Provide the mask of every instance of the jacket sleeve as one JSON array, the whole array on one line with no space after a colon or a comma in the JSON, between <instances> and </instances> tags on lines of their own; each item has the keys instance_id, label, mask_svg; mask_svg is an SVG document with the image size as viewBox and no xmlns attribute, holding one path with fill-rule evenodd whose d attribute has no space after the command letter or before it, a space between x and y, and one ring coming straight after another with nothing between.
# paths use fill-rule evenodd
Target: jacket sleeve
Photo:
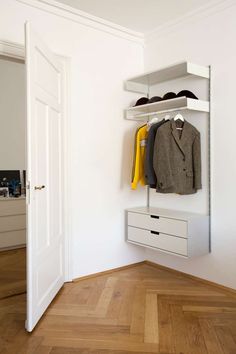
<instances>
[{"instance_id":1,"label":"jacket sleeve","mask_svg":"<svg viewBox=\"0 0 236 354\"><path fill-rule=\"evenodd\" d=\"M144 163L144 172L145 180L147 185L151 185L152 184L156 182L152 180L155 179L152 175L154 174L153 165L153 154L155 135L155 131L154 126L151 126L148 132L147 137L146 147Z\"/></svg>"},{"instance_id":2,"label":"jacket sleeve","mask_svg":"<svg viewBox=\"0 0 236 354\"><path fill-rule=\"evenodd\" d=\"M201 177L201 148L200 137L200 133L198 133L195 138L193 144L193 164L194 182L194 188L196 189L200 189L202 188Z\"/></svg>"},{"instance_id":3,"label":"jacket sleeve","mask_svg":"<svg viewBox=\"0 0 236 354\"><path fill-rule=\"evenodd\" d=\"M139 128L136 132L135 137L135 145L133 161L132 179L131 186L132 189L136 189L139 179L139 169L140 151L139 134Z\"/></svg>"},{"instance_id":4,"label":"jacket sleeve","mask_svg":"<svg viewBox=\"0 0 236 354\"><path fill-rule=\"evenodd\" d=\"M157 180L159 176L158 171L159 173L158 168L158 130L155 137L154 145L153 158L153 167Z\"/></svg>"}]
</instances>

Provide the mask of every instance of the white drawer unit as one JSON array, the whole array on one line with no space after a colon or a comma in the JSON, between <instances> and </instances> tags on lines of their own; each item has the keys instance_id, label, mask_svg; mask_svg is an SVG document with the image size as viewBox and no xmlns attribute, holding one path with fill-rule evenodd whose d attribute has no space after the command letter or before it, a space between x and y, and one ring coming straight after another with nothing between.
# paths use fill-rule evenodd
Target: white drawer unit
<instances>
[{"instance_id":1,"label":"white drawer unit","mask_svg":"<svg viewBox=\"0 0 236 354\"><path fill-rule=\"evenodd\" d=\"M209 253L209 217L206 215L177 211L155 208L140 207L140 208L127 209L126 221L127 227L127 241L141 246L155 249L175 255L178 255L187 258L198 256Z\"/></svg>"},{"instance_id":2,"label":"white drawer unit","mask_svg":"<svg viewBox=\"0 0 236 354\"><path fill-rule=\"evenodd\" d=\"M23 197L21 198L5 198L0 199L0 250L15 248L18 248L26 245L26 201Z\"/></svg>"},{"instance_id":3,"label":"white drawer unit","mask_svg":"<svg viewBox=\"0 0 236 354\"><path fill-rule=\"evenodd\" d=\"M26 231L24 228L23 230L19 230L6 232L0 232L0 249L4 249L17 248L21 245L22 246L24 246L26 242Z\"/></svg>"},{"instance_id":4,"label":"white drawer unit","mask_svg":"<svg viewBox=\"0 0 236 354\"><path fill-rule=\"evenodd\" d=\"M156 231L165 233L182 237L187 237L187 222L182 220L178 220L151 214L142 214L130 212L128 214L128 225L141 228L144 229Z\"/></svg>"},{"instance_id":5,"label":"white drawer unit","mask_svg":"<svg viewBox=\"0 0 236 354\"><path fill-rule=\"evenodd\" d=\"M26 214L26 199L23 197L19 198L5 198L0 199L0 216L18 215L25 214Z\"/></svg>"},{"instance_id":6,"label":"white drawer unit","mask_svg":"<svg viewBox=\"0 0 236 354\"><path fill-rule=\"evenodd\" d=\"M0 219L0 233L3 232L5 232L17 230L21 230L26 228L26 216L24 215L10 215L8 216L1 216Z\"/></svg>"}]
</instances>

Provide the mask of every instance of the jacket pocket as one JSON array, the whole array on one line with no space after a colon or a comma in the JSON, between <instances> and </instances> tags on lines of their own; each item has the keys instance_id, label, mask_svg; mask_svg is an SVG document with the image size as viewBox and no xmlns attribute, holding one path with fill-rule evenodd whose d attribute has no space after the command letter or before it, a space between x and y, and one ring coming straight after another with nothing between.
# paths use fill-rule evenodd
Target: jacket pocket
<instances>
[{"instance_id":1,"label":"jacket pocket","mask_svg":"<svg viewBox=\"0 0 236 354\"><path fill-rule=\"evenodd\" d=\"M172 187L174 184L173 177L171 176L164 176L160 178L157 181L157 185L160 189L164 189Z\"/></svg>"}]
</instances>

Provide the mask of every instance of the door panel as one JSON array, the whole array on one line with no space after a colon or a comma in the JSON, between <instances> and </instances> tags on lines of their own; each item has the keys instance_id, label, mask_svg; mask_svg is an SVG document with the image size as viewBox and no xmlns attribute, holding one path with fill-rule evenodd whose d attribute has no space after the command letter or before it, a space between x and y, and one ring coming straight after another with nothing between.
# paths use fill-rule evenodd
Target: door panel
<instances>
[{"instance_id":1,"label":"door panel","mask_svg":"<svg viewBox=\"0 0 236 354\"><path fill-rule=\"evenodd\" d=\"M35 237L37 242L36 247L39 252L49 245L48 214L48 199L46 196L47 190L49 186L47 172L47 168L42 168L42 166L48 166L48 157L47 153L48 149L48 135L47 126L48 128L47 104L36 100L35 103L35 116L32 125L34 132L35 157L33 162L32 167L35 171L35 185L45 185L45 189L36 194L38 195L34 199L35 209L34 211L35 219L32 226L33 228Z\"/></svg>"},{"instance_id":2,"label":"door panel","mask_svg":"<svg viewBox=\"0 0 236 354\"><path fill-rule=\"evenodd\" d=\"M37 276L37 300L40 305L45 300L47 304L47 298L48 294L52 291L54 287L60 280L60 278L62 274L61 263L62 265L62 255L61 246L59 245L57 250L45 260L44 259L44 263L41 263L38 269Z\"/></svg>"},{"instance_id":3,"label":"door panel","mask_svg":"<svg viewBox=\"0 0 236 354\"><path fill-rule=\"evenodd\" d=\"M52 58L47 58L42 51L41 52L39 48L36 48L36 54L35 52L36 58L36 65L37 69L36 74L36 79L37 85L41 86L46 92L57 100L59 101L60 83L60 71L54 66Z\"/></svg>"},{"instance_id":4,"label":"door panel","mask_svg":"<svg viewBox=\"0 0 236 354\"><path fill-rule=\"evenodd\" d=\"M26 27L26 54L27 88L27 177L28 183L27 198L28 202L27 209L27 316L26 327L28 331L32 331L42 315L64 283L64 244L62 204L62 128L63 109L61 99L61 83L63 70L54 55L31 29L27 22Z\"/></svg>"},{"instance_id":5,"label":"door panel","mask_svg":"<svg viewBox=\"0 0 236 354\"><path fill-rule=\"evenodd\" d=\"M62 167L61 162L62 158L61 153L61 148L62 144L61 137L61 117L60 113L52 109L50 112L49 133L49 138L51 142L50 146L49 155L49 168L50 172L49 176L50 180L49 182L51 187L49 193L50 191L50 196L51 204L50 202L51 231L51 235L53 239L60 238L62 234L62 198L54 198L55 195L60 195L62 188L61 172Z\"/></svg>"}]
</instances>

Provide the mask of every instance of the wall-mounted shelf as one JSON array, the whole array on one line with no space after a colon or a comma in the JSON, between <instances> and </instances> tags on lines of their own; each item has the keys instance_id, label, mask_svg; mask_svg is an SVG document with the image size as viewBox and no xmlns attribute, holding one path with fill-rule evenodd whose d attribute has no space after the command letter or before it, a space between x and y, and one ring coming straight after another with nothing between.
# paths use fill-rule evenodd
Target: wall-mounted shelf
<instances>
[{"instance_id":1,"label":"wall-mounted shelf","mask_svg":"<svg viewBox=\"0 0 236 354\"><path fill-rule=\"evenodd\" d=\"M210 106L211 98L211 70L210 66L202 66L185 62L147 73L128 79L125 83L125 89L132 92L139 93L148 97L163 94L157 90L164 86L166 91L176 90L176 83L170 81L168 85L157 85L176 79L184 79L189 76L188 88L185 80L177 83L178 89L190 89L195 86L199 92L198 97L202 96L206 100L200 100L183 97L178 97L173 99L160 101L148 104L132 107L125 110L125 118L129 120L146 121L152 116L156 114L179 111L185 110L189 112L197 112L206 113L200 115L208 118L206 124L201 121L199 125L201 129L207 129L207 132L204 131L204 139L208 134L207 145L205 149L207 155L203 162L208 164L207 178L206 183L202 192L206 194L207 200L206 213L210 215L182 212L184 208L180 206L180 210L175 210L171 207L178 208L179 195L174 204L170 198L170 209L163 209L150 207L150 187L147 188L147 202L145 207L129 209L126 213L126 231L127 229L126 241L144 247L158 250L169 254L186 258L203 255L211 252L211 173L210 164L211 112ZM202 196L199 193L200 201Z\"/></svg>"},{"instance_id":2,"label":"wall-mounted shelf","mask_svg":"<svg viewBox=\"0 0 236 354\"><path fill-rule=\"evenodd\" d=\"M148 116L158 113L164 113L179 110L189 110L203 112L209 112L209 102L200 100L193 99L185 97L179 97L173 99L161 101L143 105L128 108L125 112L125 118L131 120L141 119Z\"/></svg>"},{"instance_id":3,"label":"wall-mounted shelf","mask_svg":"<svg viewBox=\"0 0 236 354\"><path fill-rule=\"evenodd\" d=\"M185 77L190 75L201 78L210 79L210 68L205 66L198 65L187 62L183 62L165 68L143 74L126 80L125 85L125 90L140 93L147 95L149 91L150 86L151 86L167 81Z\"/></svg>"}]
</instances>

